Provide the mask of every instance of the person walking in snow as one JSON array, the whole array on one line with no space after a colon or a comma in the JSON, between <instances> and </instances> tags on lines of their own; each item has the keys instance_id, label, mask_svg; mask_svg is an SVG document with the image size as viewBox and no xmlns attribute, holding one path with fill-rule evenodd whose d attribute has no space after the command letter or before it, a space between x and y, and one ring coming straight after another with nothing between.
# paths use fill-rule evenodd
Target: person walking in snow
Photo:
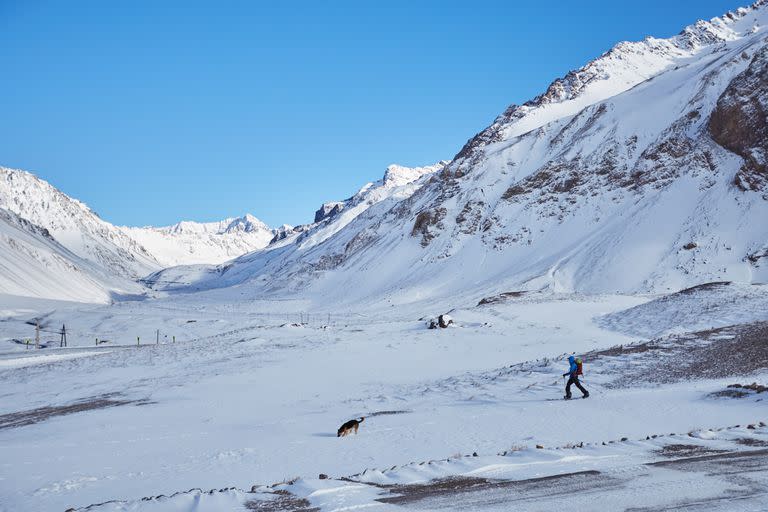
<instances>
[{"instance_id":1,"label":"person walking in snow","mask_svg":"<svg viewBox=\"0 0 768 512\"><path fill-rule=\"evenodd\" d=\"M568 360L570 366L569 371L563 374L563 377L569 376L569 378L565 390L565 399L571 399L572 397L570 389L572 384L575 384L578 389L583 393L583 398L589 397L589 393L582 385L579 380L578 376L583 374L582 371L582 363L581 359L571 355Z\"/></svg>"}]
</instances>

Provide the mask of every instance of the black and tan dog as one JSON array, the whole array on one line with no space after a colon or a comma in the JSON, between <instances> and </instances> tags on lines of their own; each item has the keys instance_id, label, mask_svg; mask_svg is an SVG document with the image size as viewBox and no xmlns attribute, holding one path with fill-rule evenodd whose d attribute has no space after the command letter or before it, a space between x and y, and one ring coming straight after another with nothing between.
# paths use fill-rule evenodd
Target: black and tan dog
<instances>
[{"instance_id":1,"label":"black and tan dog","mask_svg":"<svg viewBox=\"0 0 768 512\"><path fill-rule=\"evenodd\" d=\"M364 421L365 417L361 417L358 419L354 419L350 420L345 423L338 429L337 433L337 437L342 437L347 435L354 431L355 434L357 434L360 423Z\"/></svg>"}]
</instances>

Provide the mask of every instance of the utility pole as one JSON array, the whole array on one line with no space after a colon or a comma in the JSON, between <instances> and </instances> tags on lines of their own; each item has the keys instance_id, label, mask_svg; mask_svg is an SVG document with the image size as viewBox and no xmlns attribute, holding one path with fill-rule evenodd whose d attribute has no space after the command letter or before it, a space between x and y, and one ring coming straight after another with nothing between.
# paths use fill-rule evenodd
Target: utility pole
<instances>
[{"instance_id":1,"label":"utility pole","mask_svg":"<svg viewBox=\"0 0 768 512\"><path fill-rule=\"evenodd\" d=\"M66 327L63 323L61 333L60 348L63 347L67 347Z\"/></svg>"},{"instance_id":2,"label":"utility pole","mask_svg":"<svg viewBox=\"0 0 768 512\"><path fill-rule=\"evenodd\" d=\"M36 320L35 327L35 348L39 350L40 333L40 329L39 320Z\"/></svg>"}]
</instances>

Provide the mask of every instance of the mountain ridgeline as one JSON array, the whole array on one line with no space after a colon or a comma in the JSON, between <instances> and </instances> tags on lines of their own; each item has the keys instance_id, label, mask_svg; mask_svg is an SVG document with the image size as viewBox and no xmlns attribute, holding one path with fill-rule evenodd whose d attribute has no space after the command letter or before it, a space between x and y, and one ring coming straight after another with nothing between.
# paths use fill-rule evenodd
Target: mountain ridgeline
<instances>
[{"instance_id":1,"label":"mountain ridgeline","mask_svg":"<svg viewBox=\"0 0 768 512\"><path fill-rule=\"evenodd\" d=\"M693 24L671 39L647 38L641 42L619 44L597 59L557 80L542 95L522 105L512 105L487 128L471 139L448 165L370 199L360 196L357 209L346 202L329 204L316 215L317 223L292 237L223 265L189 271L173 269L174 281L186 282L193 290L245 284L254 296L300 294L341 302L389 300L395 303L441 296L481 297L494 290L549 290L557 292L666 292L709 281L730 280L753 282L768 279L768 224L758 220L768 218L766 110L766 72L768 5L764 0L718 18Z\"/></svg>"}]
</instances>

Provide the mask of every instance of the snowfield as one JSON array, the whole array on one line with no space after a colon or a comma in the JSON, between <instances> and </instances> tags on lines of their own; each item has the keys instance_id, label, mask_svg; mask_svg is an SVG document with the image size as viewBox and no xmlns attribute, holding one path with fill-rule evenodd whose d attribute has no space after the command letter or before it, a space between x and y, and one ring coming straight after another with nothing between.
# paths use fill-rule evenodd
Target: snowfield
<instances>
[{"instance_id":1,"label":"snowfield","mask_svg":"<svg viewBox=\"0 0 768 512\"><path fill-rule=\"evenodd\" d=\"M61 305L45 317L52 326L67 321L70 346L35 351L7 342L0 356L0 445L5 456L0 466L0 493L3 510L62 510L112 502L89 510L247 510L253 500L284 498L281 489L321 510L339 510L362 503L388 509L425 507L441 495L407 498L400 504L377 500L398 495L398 489L380 487L427 482L435 478L464 477L517 481L583 471L616 472L671 458L658 452L668 445L709 454L756 449L768 440L764 395L756 393L740 398L714 396L734 383L766 382L766 358L755 368L728 370L721 374L679 377L668 368L685 367L688 356L737 338L738 332L720 332L661 338L645 349L646 339L600 328L603 319L644 310L647 323L655 317L654 304L671 300L615 296L568 295L512 297L493 304L457 308L451 312L457 326L430 331L421 319L427 304L414 309L373 304L351 313L303 312L301 303L191 301L191 297L90 307ZM585 357L588 400L561 401L566 354L575 351ZM366 415L357 437L336 438L336 428L347 419ZM32 330L20 317L3 322L4 331L20 337ZM729 313L710 308L707 323L723 324ZM140 346L129 326L142 326ZM93 337L98 333L111 341L96 347ZM754 319L741 318L750 325L764 316L754 309ZM266 486L298 478L294 485ZM724 285L723 301L735 292ZM730 486L710 487L713 496ZM674 503L674 492L658 503ZM489 487L488 492L496 496L503 488ZM143 502L141 498L162 495L167 497ZM322 472L333 480L316 480ZM653 466L650 473L668 473Z\"/></svg>"}]
</instances>

